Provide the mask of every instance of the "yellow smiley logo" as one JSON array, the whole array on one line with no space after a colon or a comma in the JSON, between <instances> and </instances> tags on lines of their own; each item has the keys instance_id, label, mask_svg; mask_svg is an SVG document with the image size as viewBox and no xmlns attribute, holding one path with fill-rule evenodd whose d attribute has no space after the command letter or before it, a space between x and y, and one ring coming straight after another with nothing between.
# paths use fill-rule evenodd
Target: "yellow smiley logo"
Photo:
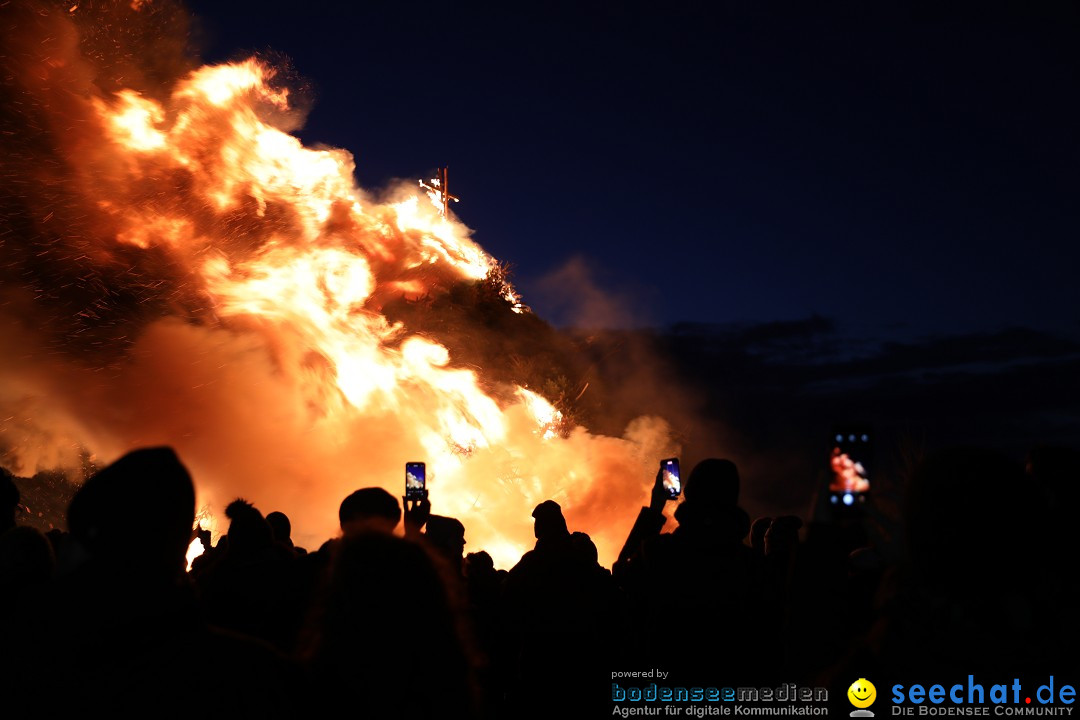
<instances>
[{"instance_id":1,"label":"yellow smiley logo","mask_svg":"<svg viewBox=\"0 0 1080 720\"><path fill-rule=\"evenodd\" d=\"M873 704L876 698L876 689L874 685L864 678L860 678L850 686L847 693L849 700L854 707L859 708L866 708Z\"/></svg>"}]
</instances>

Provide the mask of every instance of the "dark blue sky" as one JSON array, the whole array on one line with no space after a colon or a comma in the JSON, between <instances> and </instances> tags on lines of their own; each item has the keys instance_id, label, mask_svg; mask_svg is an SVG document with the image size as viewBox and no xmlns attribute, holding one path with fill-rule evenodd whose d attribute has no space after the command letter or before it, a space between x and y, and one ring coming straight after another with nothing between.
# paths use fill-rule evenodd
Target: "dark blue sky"
<instances>
[{"instance_id":1,"label":"dark blue sky","mask_svg":"<svg viewBox=\"0 0 1080 720\"><path fill-rule=\"evenodd\" d=\"M313 107L302 139L347 148L356 155L359 182L368 189L449 165L452 190L463 198L454 210L491 254L514 265L515 281L538 314L559 324L575 322L577 272L556 273L572 260L630 311L618 321L641 324L754 322L824 315L847 327L905 327L901 334L955 333L1022 325L1073 332L1080 329L1077 236L1080 225L1080 14L1071 3L1023 3L1023 13L985 2L941 12L938 4L834 3L801 10L796 2L636 3L470 3L210 2L198 0L192 6L205 61L227 60L254 50L280 52L312 87Z\"/></svg>"}]
</instances>

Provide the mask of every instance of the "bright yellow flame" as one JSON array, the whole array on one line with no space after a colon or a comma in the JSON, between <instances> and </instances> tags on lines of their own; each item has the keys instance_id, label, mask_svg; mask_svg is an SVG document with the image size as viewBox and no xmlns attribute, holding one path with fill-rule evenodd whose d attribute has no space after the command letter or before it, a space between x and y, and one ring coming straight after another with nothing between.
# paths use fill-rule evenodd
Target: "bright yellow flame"
<instances>
[{"instance_id":1,"label":"bright yellow flame","mask_svg":"<svg viewBox=\"0 0 1080 720\"><path fill-rule=\"evenodd\" d=\"M446 347L387 319L382 308L395 300L448 291L454 284L482 279L495 269L494 261L469 237L469 230L415 193L391 203L370 202L355 185L353 157L343 150L307 148L280 128L292 120L288 89L274 85L274 69L253 59L198 69L178 83L165 106L127 89L95 103L109 157L122 157L123 192L102 191L94 204L109 220L111 241L163 254L199 298L200 325L222 330L215 338L261 338L226 356L205 381L176 389L178 399L231 376L235 385L263 377L297 393L267 410L248 398L206 407L204 413L243 415L247 422L229 429L234 440L272 415L288 434L279 441L312 448L309 455L260 479L265 484L334 485L316 501L331 508L305 524L315 543L334 533L336 504L357 486L377 483L399 495L400 470L406 460L425 460L436 511L463 519L472 549L484 548L505 568L532 544L531 509L542 500L555 499L579 519L619 518L591 528L604 560L611 561L646 487L666 432L658 426L628 431L627 439L601 438L565 426L564 416L539 394L521 387L490 387L473 368L456 365ZM220 506L231 500L230 477L245 470L232 462L227 441L202 436L197 422L166 438L195 463L198 477L224 488L209 500ZM503 296L517 313L527 310L509 286ZM343 459L341 468L318 463L324 458ZM145 182L156 182L157 193L144 191ZM180 364L170 377L190 371Z\"/></svg>"},{"instance_id":2,"label":"bright yellow flame","mask_svg":"<svg viewBox=\"0 0 1080 720\"><path fill-rule=\"evenodd\" d=\"M186 571L191 572L193 561L202 555L205 551L201 538L195 537L190 544L186 554Z\"/></svg>"},{"instance_id":3,"label":"bright yellow flame","mask_svg":"<svg viewBox=\"0 0 1080 720\"><path fill-rule=\"evenodd\" d=\"M519 388L517 392L535 419L544 438L549 439L556 436L558 425L563 421L563 415L543 397L525 388Z\"/></svg>"},{"instance_id":4,"label":"bright yellow flame","mask_svg":"<svg viewBox=\"0 0 1080 720\"><path fill-rule=\"evenodd\" d=\"M108 117L110 128L114 138L118 142L140 152L149 152L163 149L166 145L166 135L156 128L166 119L163 108L155 102L145 99L136 91L124 89L117 94L114 110L110 111L102 101L95 98L94 102L100 112Z\"/></svg>"},{"instance_id":5,"label":"bright yellow flame","mask_svg":"<svg viewBox=\"0 0 1080 720\"><path fill-rule=\"evenodd\" d=\"M270 102L281 109L288 109L288 89L274 90L269 85L269 81L275 76L273 69L252 58L242 62L237 63L203 67L192 74L187 82L182 83L175 94L177 98L209 103L216 106L224 106L240 96L249 93L256 93L258 98Z\"/></svg>"}]
</instances>

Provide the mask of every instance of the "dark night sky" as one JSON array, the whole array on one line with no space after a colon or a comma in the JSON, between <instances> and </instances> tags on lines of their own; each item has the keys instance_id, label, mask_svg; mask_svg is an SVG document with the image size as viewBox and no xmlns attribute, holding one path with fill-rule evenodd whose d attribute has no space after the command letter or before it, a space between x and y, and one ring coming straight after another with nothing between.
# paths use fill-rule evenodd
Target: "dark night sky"
<instances>
[{"instance_id":1,"label":"dark night sky","mask_svg":"<svg viewBox=\"0 0 1080 720\"><path fill-rule=\"evenodd\" d=\"M464 200L453 208L485 249L513 265L516 283L539 315L560 324L592 320L631 324L760 322L823 315L850 329L874 328L902 336L980 331L1022 325L1073 334L1078 328L1077 240L1080 217L1080 13L1069 3L1025 3L1022 14L988 2L941 12L939 3L900 7L891 3L811 4L765 2L671 3L475 3L199 2L188 3L197 18L196 38L205 61L232 59L254 50L283 53L312 88L314 103L302 139L347 148L356 155L358 180L368 190L448 164L452 190ZM587 274L625 309L621 315L578 313L592 293L574 291Z\"/></svg>"}]
</instances>

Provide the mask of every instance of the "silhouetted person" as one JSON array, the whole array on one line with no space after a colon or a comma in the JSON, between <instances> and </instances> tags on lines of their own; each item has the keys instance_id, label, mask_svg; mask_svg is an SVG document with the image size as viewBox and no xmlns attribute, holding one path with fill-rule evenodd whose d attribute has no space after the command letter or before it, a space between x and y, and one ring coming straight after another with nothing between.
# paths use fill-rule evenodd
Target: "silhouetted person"
<instances>
[{"instance_id":1,"label":"silhouetted person","mask_svg":"<svg viewBox=\"0 0 1080 720\"><path fill-rule=\"evenodd\" d=\"M496 570L491 556L484 550L467 555L463 563L463 568L467 589L468 602L474 613L474 618L483 621L497 620L497 611L501 590L502 578ZM486 627L493 627L487 622L481 622Z\"/></svg>"},{"instance_id":2,"label":"silhouetted person","mask_svg":"<svg viewBox=\"0 0 1080 720\"><path fill-rule=\"evenodd\" d=\"M61 580L54 655L46 682L63 678L64 693L49 695L49 701L83 713L99 711L122 715L145 714L149 708L173 708L194 698L224 712L281 715L290 712L283 684L285 661L266 645L216 631L204 623L194 589L185 574L185 555L194 524L195 493L190 475L171 449L162 447L133 451L91 477L77 492L67 512L74 556L70 572ZM230 674L198 673L207 661L226 663Z\"/></svg>"},{"instance_id":3,"label":"silhouetted person","mask_svg":"<svg viewBox=\"0 0 1080 720\"><path fill-rule=\"evenodd\" d=\"M16 526L16 520L21 496L12 474L4 468L0 468L0 598L28 587L44 587L50 583L55 565L55 555L51 543L46 536L36 529Z\"/></svg>"},{"instance_id":4,"label":"silhouetted person","mask_svg":"<svg viewBox=\"0 0 1080 720\"><path fill-rule=\"evenodd\" d=\"M548 500L537 505L533 512L536 543L508 573L504 583L502 612L505 644L500 648L508 675L503 680L508 686L508 712L514 716L545 717L569 703L583 703L590 697L599 699L594 686L602 667L611 660L615 648L612 641L618 630L611 609L613 586L610 576L599 568L585 543L571 535L560 507L555 501ZM552 674L561 674L559 697L549 691Z\"/></svg>"},{"instance_id":5,"label":"silhouetted person","mask_svg":"<svg viewBox=\"0 0 1080 720\"><path fill-rule=\"evenodd\" d=\"M377 532L392 534L402 517L401 507L395 497L380 487L365 487L352 492L341 501L338 513L341 536L327 540L316 551L299 556L292 589L296 599L295 605L297 612L293 619L293 625L298 630L302 627L309 609L323 585L327 582L330 565L336 547L341 543L342 539L358 533Z\"/></svg>"},{"instance_id":6,"label":"silhouetted person","mask_svg":"<svg viewBox=\"0 0 1080 720\"><path fill-rule=\"evenodd\" d=\"M799 541L798 533L802 525L802 520L798 516L787 515L778 517L770 521L768 528L763 537L764 547L764 553L770 560L783 566L790 562L795 551L795 547Z\"/></svg>"},{"instance_id":7,"label":"silhouetted person","mask_svg":"<svg viewBox=\"0 0 1080 720\"><path fill-rule=\"evenodd\" d=\"M401 519L401 509L397 499L382 488L377 487L361 488L348 496L342 502L339 509L339 520L343 535L369 530L376 530L392 533Z\"/></svg>"},{"instance_id":8,"label":"silhouetted person","mask_svg":"<svg viewBox=\"0 0 1080 720\"><path fill-rule=\"evenodd\" d=\"M30 587L42 587L48 585L51 581L56 562L51 543L45 535L35 528L23 526L12 528L0 535L0 587L10 589Z\"/></svg>"},{"instance_id":9,"label":"silhouetted person","mask_svg":"<svg viewBox=\"0 0 1080 720\"><path fill-rule=\"evenodd\" d=\"M212 563L194 574L206 609L208 620L217 626L262 639L273 644L283 652L291 651L299 625L296 593L293 588L293 562L296 556L290 549L274 542L271 526L253 504L238 498L225 507L225 515L230 521L225 549L216 551Z\"/></svg>"},{"instance_id":10,"label":"silhouetted person","mask_svg":"<svg viewBox=\"0 0 1080 720\"><path fill-rule=\"evenodd\" d=\"M186 551L191 538L194 514L194 490L190 475L170 448L150 448L129 453L91 477L75 495L68 509L68 525L73 538L85 550L96 569L115 574L126 581L135 579L148 585L170 586L183 576L186 566Z\"/></svg>"},{"instance_id":11,"label":"silhouetted person","mask_svg":"<svg viewBox=\"0 0 1080 720\"><path fill-rule=\"evenodd\" d=\"M765 553L765 537L772 523L772 517L762 517L757 519L752 523L750 535L750 546L759 557L764 557Z\"/></svg>"},{"instance_id":12,"label":"silhouetted person","mask_svg":"<svg viewBox=\"0 0 1080 720\"><path fill-rule=\"evenodd\" d=\"M597 579L605 588L610 588L613 592L617 587L611 580L611 571L599 564L599 556L597 547L588 534L580 531L571 532L571 547L577 562L581 564L585 572L595 575Z\"/></svg>"},{"instance_id":13,"label":"silhouetted person","mask_svg":"<svg viewBox=\"0 0 1080 720\"><path fill-rule=\"evenodd\" d=\"M760 577L760 563L752 550L743 542L750 530L749 516L737 505L740 481L736 466L731 461L713 458L697 463L684 485L683 501L674 512L679 525L670 535L659 533L666 521L661 510L668 499L659 471L652 490L650 505L642 509L614 568L616 579L629 595L641 659L669 667L688 682L720 676L747 681L764 680L765 650L775 639L767 629L776 625L776 618L769 617ZM702 647L713 649L702 655Z\"/></svg>"},{"instance_id":14,"label":"silhouetted person","mask_svg":"<svg viewBox=\"0 0 1080 720\"><path fill-rule=\"evenodd\" d=\"M12 474L0 466L0 534L16 526L16 515L19 507L21 496Z\"/></svg>"},{"instance_id":15,"label":"silhouetted person","mask_svg":"<svg viewBox=\"0 0 1080 720\"><path fill-rule=\"evenodd\" d=\"M706 520L709 525L722 526L725 533L740 540L749 530L749 519L736 507L740 484L740 478L735 464L727 459L709 458L698 463L693 469L685 484L684 495L685 501L676 508L676 517L682 527L684 519L689 520L691 525L700 528L703 523L695 521L695 516ZM650 504L642 508L618 558L615 569L617 576L624 564L641 551L644 544L654 541L666 523L663 511L666 504L671 499L662 483L662 469L657 474L650 496Z\"/></svg>"},{"instance_id":16,"label":"silhouetted person","mask_svg":"<svg viewBox=\"0 0 1080 720\"><path fill-rule=\"evenodd\" d=\"M16 617L33 610L51 582L55 563L55 556L50 542L40 531L29 527L17 527L16 520L21 496L12 474L5 469L0 467L0 611L4 618ZM14 632L25 630L25 623L15 623Z\"/></svg>"},{"instance_id":17,"label":"silhouetted person","mask_svg":"<svg viewBox=\"0 0 1080 720\"><path fill-rule=\"evenodd\" d=\"M857 666L859 676L913 677L917 674L939 677L988 677L1005 669L1016 678L1056 676L1062 666L1076 669L1075 648L1061 648L1064 628L1058 626L1060 598L1053 597L1053 558L1045 555L1039 530L1044 526L1044 506L1037 488L1025 479L1021 465L1004 456L982 448L946 448L930 454L918 465L908 484L904 516L908 560L883 581L878 623L853 647L847 659L832 669L832 687L840 688ZM1069 605L1066 614L1072 618L1074 608Z\"/></svg>"},{"instance_id":18,"label":"silhouetted person","mask_svg":"<svg viewBox=\"0 0 1080 720\"><path fill-rule=\"evenodd\" d=\"M790 515L758 519L751 528L751 546L761 569L759 578L763 608L770 616L771 627L774 631L771 641L778 656L782 653L781 638L788 609L789 597L799 551L799 531L803 524L800 517Z\"/></svg>"},{"instance_id":19,"label":"silhouetted person","mask_svg":"<svg viewBox=\"0 0 1080 720\"><path fill-rule=\"evenodd\" d=\"M342 537L362 532L378 532L393 533L402 516L401 507L395 497L382 488L376 487L367 487L356 490L344 498L340 504L338 514ZM335 545L339 542L341 538L333 538L323 543L317 551L301 558L301 565L307 578L306 582L312 592L323 579L329 565L331 554Z\"/></svg>"},{"instance_id":20,"label":"silhouetted person","mask_svg":"<svg viewBox=\"0 0 1080 720\"><path fill-rule=\"evenodd\" d=\"M343 538L356 533L373 531L392 533L402 518L401 507L395 497L382 488L376 487L360 488L344 498L339 507L339 522ZM328 568L332 550L341 538L333 538L323 543L318 550L303 557L301 565L305 570L308 585L313 592Z\"/></svg>"},{"instance_id":21,"label":"silhouetted person","mask_svg":"<svg viewBox=\"0 0 1080 720\"><path fill-rule=\"evenodd\" d=\"M485 550L467 554L462 564L466 590L465 594L470 625L479 652L478 663L478 680L486 697L495 700L500 696L502 683L498 665L501 661L499 638L501 629L500 604L503 577L507 573L497 571L490 555ZM492 710L497 709L493 702Z\"/></svg>"},{"instance_id":22,"label":"silhouetted person","mask_svg":"<svg viewBox=\"0 0 1080 720\"><path fill-rule=\"evenodd\" d=\"M333 546L328 582L314 607L302 653L311 679L308 697L318 711L340 711L343 707L358 717L444 718L475 717L477 708L467 643L462 635L460 609L455 607L434 558L420 544L379 531L351 533Z\"/></svg>"},{"instance_id":23,"label":"silhouetted person","mask_svg":"<svg viewBox=\"0 0 1080 720\"><path fill-rule=\"evenodd\" d=\"M798 519L780 517L772 521L763 540L768 554L764 561L767 582L771 593L778 594L784 602L782 621L776 625L783 628L786 671L796 677L811 677L823 669L834 665L846 655L854 639L866 630L874 612L872 597L880 580L880 568L870 569L868 562L876 556L866 553L868 536L864 526L874 502L874 496L855 507L838 511L831 488L835 474L822 472L817 479L803 542L798 540ZM846 687L836 689L839 695L846 691Z\"/></svg>"},{"instance_id":24,"label":"silhouetted person","mask_svg":"<svg viewBox=\"0 0 1080 720\"><path fill-rule=\"evenodd\" d=\"M266 521L270 525L274 541L284 546L293 550L298 554L306 554L306 549L296 546L291 537L291 522L289 518L285 513L279 511L275 511L266 515Z\"/></svg>"},{"instance_id":25,"label":"silhouetted person","mask_svg":"<svg viewBox=\"0 0 1080 720\"><path fill-rule=\"evenodd\" d=\"M912 668L926 659L916 647L921 640L944 646L934 660L959 673L961 668L1015 668L1017 674L1040 663L1053 636L1042 636L1036 623L1040 603L1049 588L1038 531L1041 524L1037 491L1025 480L1020 465L994 452L972 448L954 448L930 454L918 467L910 483L905 514L910 565L906 571L905 593L898 600L903 618L894 616L891 638L897 645L888 651L895 661ZM1001 582L1005 578L1023 578L1023 582Z\"/></svg>"},{"instance_id":26,"label":"silhouetted person","mask_svg":"<svg viewBox=\"0 0 1080 720\"><path fill-rule=\"evenodd\" d=\"M38 689L46 676L42 671L48 661L48 654L53 649L47 642L53 602L53 575L55 560L51 543L39 530L26 526L17 526L0 533L0 622L3 626L3 649L0 653L0 686L12 688L12 692L5 705L10 710L14 701L16 707L21 707L21 701L30 699L22 694Z\"/></svg>"},{"instance_id":27,"label":"silhouetted person","mask_svg":"<svg viewBox=\"0 0 1080 720\"><path fill-rule=\"evenodd\" d=\"M462 578L465 541L465 527L458 519L449 517L436 515L431 515L427 520L424 538L436 553L446 561L454 576L458 578Z\"/></svg>"},{"instance_id":28,"label":"silhouetted person","mask_svg":"<svg viewBox=\"0 0 1080 720\"><path fill-rule=\"evenodd\" d=\"M229 543L229 551L235 555L256 555L272 547L274 539L272 530L270 525L259 511L249 501L238 499L230 503L225 510L225 516L231 520L228 531Z\"/></svg>"}]
</instances>

